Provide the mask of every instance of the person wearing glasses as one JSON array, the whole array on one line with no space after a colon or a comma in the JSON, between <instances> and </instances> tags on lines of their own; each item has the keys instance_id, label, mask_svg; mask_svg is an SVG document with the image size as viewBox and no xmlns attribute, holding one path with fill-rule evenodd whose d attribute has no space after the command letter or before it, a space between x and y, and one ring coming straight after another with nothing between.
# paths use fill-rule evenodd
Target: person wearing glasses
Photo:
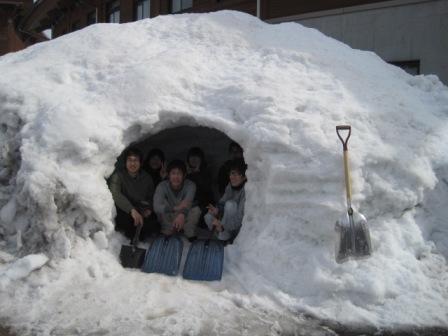
<instances>
[{"instance_id":1,"label":"person wearing glasses","mask_svg":"<svg viewBox=\"0 0 448 336\"><path fill-rule=\"evenodd\" d=\"M242 158L239 158L231 161L229 165L229 182L225 189L224 195L221 198L216 206L210 204L208 207L208 213L204 216L204 220L210 230L215 230L218 239L231 244L239 232L241 227L244 214L245 194L244 186L247 180L246 175L247 166Z\"/></svg>"},{"instance_id":2,"label":"person wearing glasses","mask_svg":"<svg viewBox=\"0 0 448 336\"><path fill-rule=\"evenodd\" d=\"M238 143L233 141L229 144L228 151L229 158L220 168L218 174L218 179L217 177L219 195L222 196L224 193L227 186L229 182L229 178L230 166L233 160L238 159L243 159L244 161L243 151L242 147Z\"/></svg>"},{"instance_id":3,"label":"person wearing glasses","mask_svg":"<svg viewBox=\"0 0 448 336\"><path fill-rule=\"evenodd\" d=\"M132 239L135 234L137 226L143 226L139 237L142 240L151 234L159 232L159 224L153 211L153 205L154 185L151 176L141 169L142 163L142 153L136 147L131 147L126 150L124 154L125 160L125 169L117 169L111 177L109 185L115 205L116 205L117 215L115 219L116 225L115 229L124 233L126 237Z\"/></svg>"}]
</instances>

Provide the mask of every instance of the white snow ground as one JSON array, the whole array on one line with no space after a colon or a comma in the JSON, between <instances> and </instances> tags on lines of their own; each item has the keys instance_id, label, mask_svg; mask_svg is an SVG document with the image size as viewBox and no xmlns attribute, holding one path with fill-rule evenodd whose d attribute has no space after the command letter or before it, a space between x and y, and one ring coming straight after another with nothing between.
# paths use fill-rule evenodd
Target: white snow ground
<instances>
[{"instance_id":1,"label":"white snow ground","mask_svg":"<svg viewBox=\"0 0 448 336\"><path fill-rule=\"evenodd\" d=\"M269 334L300 333L306 335L328 333L311 321L305 321L302 313L347 324L435 326L448 326L448 282L446 258L448 254L447 202L448 198L448 89L434 76L411 76L369 52L354 50L312 29L293 24L268 25L249 15L228 12L167 16L126 24L99 24L0 58L0 208L0 322L11 326L24 335L86 335ZM220 130L243 145L249 166L246 211L242 232L233 246L226 248L224 279L218 283L198 283L122 269L117 257L122 238L113 231L113 202L104 179L112 172L117 155L132 141L141 140L164 129L182 125L205 126ZM334 260L334 224L345 208L341 145L335 134L335 125L350 123L354 130L349 144L356 207L368 217L375 254L370 259L337 264Z\"/></svg>"}]
</instances>

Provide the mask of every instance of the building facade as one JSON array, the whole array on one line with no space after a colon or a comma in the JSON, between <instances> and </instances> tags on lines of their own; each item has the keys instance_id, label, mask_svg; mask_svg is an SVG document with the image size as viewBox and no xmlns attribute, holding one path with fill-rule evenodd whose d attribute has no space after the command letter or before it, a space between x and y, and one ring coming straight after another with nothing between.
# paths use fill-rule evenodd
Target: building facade
<instances>
[{"instance_id":1,"label":"building facade","mask_svg":"<svg viewBox=\"0 0 448 336\"><path fill-rule=\"evenodd\" d=\"M30 36L47 29L51 29L53 38L69 33L98 22L123 23L168 14L191 12L206 12L226 9L242 11L259 17L267 22L274 24L284 22L297 22L309 27L314 28L357 49L373 51L386 61L400 66L412 74L436 74L444 83L448 84L448 21L448 0L262 0L37 0L28 14L24 16L16 26L30 40ZM9 38L9 48L20 49L20 40ZM0 5L5 2L19 3L33 0L0 0ZM0 29L6 30L6 24L0 13Z\"/></svg>"},{"instance_id":2,"label":"building facade","mask_svg":"<svg viewBox=\"0 0 448 336\"><path fill-rule=\"evenodd\" d=\"M292 22L298 22L308 27L315 28L325 34L343 42L357 49L373 51L386 61L399 66L412 74L436 74L448 86L448 0L392 0L388 1L344 0L326 1L322 0L312 1L265 0L261 9L261 15L269 23Z\"/></svg>"},{"instance_id":3,"label":"building facade","mask_svg":"<svg viewBox=\"0 0 448 336\"><path fill-rule=\"evenodd\" d=\"M51 28L53 38L75 31L91 24L99 22L120 23L124 23L166 14L172 14L188 12L206 12L226 9L242 11L256 16L256 0L40 0L36 5L32 14L23 24L27 29L40 31Z\"/></svg>"},{"instance_id":4,"label":"building facade","mask_svg":"<svg viewBox=\"0 0 448 336\"><path fill-rule=\"evenodd\" d=\"M32 6L32 0L0 0L0 55L6 54L8 52L21 50L26 47L26 43L22 40L20 32L17 31L17 26L18 22L27 10L29 10Z\"/></svg>"}]
</instances>

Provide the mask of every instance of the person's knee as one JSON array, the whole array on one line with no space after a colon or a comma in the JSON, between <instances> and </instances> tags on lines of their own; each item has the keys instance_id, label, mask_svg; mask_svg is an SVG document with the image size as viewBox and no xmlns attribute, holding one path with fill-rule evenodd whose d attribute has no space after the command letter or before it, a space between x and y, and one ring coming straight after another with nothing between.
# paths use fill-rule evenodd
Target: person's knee
<instances>
[{"instance_id":1,"label":"person's knee","mask_svg":"<svg viewBox=\"0 0 448 336\"><path fill-rule=\"evenodd\" d=\"M191 208L188 213L188 218L193 221L198 221L201 215L201 209L197 206L192 208Z\"/></svg>"}]
</instances>

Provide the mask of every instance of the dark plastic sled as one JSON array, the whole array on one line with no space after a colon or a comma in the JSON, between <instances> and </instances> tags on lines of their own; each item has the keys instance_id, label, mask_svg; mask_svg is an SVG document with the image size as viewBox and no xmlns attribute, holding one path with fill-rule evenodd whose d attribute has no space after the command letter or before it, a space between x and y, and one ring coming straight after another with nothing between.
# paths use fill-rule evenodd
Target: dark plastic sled
<instances>
[{"instance_id":1,"label":"dark plastic sled","mask_svg":"<svg viewBox=\"0 0 448 336\"><path fill-rule=\"evenodd\" d=\"M219 281L222 277L224 254L224 246L223 242L215 240L196 240L190 247L185 264L183 274L183 278L191 280L208 281Z\"/></svg>"},{"instance_id":2,"label":"dark plastic sled","mask_svg":"<svg viewBox=\"0 0 448 336\"><path fill-rule=\"evenodd\" d=\"M144 262L143 261L142 271L148 273L160 273L175 277L178 273L183 249L183 243L180 237L176 236L172 236L168 237L164 236L160 236L152 243L151 248L147 251Z\"/></svg>"}]
</instances>

